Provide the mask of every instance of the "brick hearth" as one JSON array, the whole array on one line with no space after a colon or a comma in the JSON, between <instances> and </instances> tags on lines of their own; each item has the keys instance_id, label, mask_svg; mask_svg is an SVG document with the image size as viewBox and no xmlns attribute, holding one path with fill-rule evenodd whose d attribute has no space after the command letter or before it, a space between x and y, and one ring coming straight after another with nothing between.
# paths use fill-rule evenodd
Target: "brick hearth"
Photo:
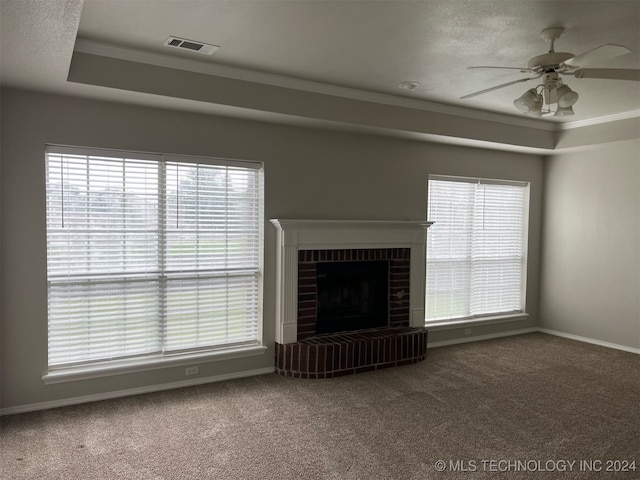
<instances>
[{"instance_id":1,"label":"brick hearth","mask_svg":"<svg viewBox=\"0 0 640 480\"><path fill-rule=\"evenodd\" d=\"M375 329L316 336L296 343L288 344L276 344L276 372L286 376L312 379L329 378L385 368L411 364L425 359L428 333L425 328L415 327L389 327Z\"/></svg>"}]
</instances>

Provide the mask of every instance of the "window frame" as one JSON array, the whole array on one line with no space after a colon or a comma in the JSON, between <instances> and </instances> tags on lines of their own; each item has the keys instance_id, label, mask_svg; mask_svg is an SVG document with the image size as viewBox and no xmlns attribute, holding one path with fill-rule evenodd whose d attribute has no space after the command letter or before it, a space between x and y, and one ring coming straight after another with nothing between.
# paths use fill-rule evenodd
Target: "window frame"
<instances>
[{"instance_id":1,"label":"window frame","mask_svg":"<svg viewBox=\"0 0 640 480\"><path fill-rule=\"evenodd\" d=\"M429 174L427 184L427 212L430 213L429 196L429 180L478 184L514 186L523 187L522 237L522 258L521 262L522 268L520 276L520 311L497 312L459 317L431 319L427 319L428 309L427 304L429 296L428 291L425 292L425 326L431 329L446 329L457 326L468 326L518 321L528 318L527 307L528 248L529 243L530 201L530 182L526 181L509 180L434 174ZM429 238L427 238L427 248L425 265L428 273L429 263ZM427 231L427 235L433 234L433 226ZM433 221L435 226L438 221L434 218L429 218L429 221ZM427 278L425 274L425 290L428 289ZM465 335L471 332L465 331Z\"/></svg>"},{"instance_id":2,"label":"window frame","mask_svg":"<svg viewBox=\"0 0 640 480\"><path fill-rule=\"evenodd\" d=\"M219 344L203 348L136 356L94 361L86 361L78 364L68 363L50 365L48 360L46 373L42 377L45 384L63 382L185 365L265 354L267 348L263 343L264 240L264 162L193 156L142 152L127 150L75 147L49 144L45 147L45 159L44 166L46 171L49 153L63 155L67 154L87 156L109 157L121 159L128 158L138 160L152 161L164 164L161 169L172 163L248 168L257 171L258 193L256 223L251 225L258 229L257 248L257 269L255 274L257 278L256 340L240 344ZM168 198L161 187L156 193L159 211L164 209L159 205ZM48 182L44 184L47 192L44 208L49 209ZM49 285L49 269L47 265L47 284ZM46 257L49 264L49 248L47 247ZM49 313L47 313L47 331L49 328ZM48 223L50 217L47 211L46 219ZM47 237L49 234L49 227L47 222Z\"/></svg>"}]
</instances>

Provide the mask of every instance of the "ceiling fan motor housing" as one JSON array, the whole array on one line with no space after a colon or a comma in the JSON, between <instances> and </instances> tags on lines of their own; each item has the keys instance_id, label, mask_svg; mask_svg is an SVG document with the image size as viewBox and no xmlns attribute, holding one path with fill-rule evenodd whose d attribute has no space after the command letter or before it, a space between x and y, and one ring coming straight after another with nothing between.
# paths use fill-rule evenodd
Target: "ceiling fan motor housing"
<instances>
[{"instance_id":1,"label":"ceiling fan motor housing","mask_svg":"<svg viewBox=\"0 0 640 480\"><path fill-rule=\"evenodd\" d=\"M551 52L544 54L531 58L528 63L528 69L551 68L557 68L560 64L569 59L574 57L574 54L567 52Z\"/></svg>"}]
</instances>

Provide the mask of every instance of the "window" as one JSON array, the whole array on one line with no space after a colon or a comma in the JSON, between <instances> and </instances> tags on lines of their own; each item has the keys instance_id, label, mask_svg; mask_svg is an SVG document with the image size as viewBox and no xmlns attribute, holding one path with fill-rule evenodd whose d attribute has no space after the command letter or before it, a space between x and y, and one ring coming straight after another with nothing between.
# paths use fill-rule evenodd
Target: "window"
<instances>
[{"instance_id":1,"label":"window","mask_svg":"<svg viewBox=\"0 0 640 480\"><path fill-rule=\"evenodd\" d=\"M525 183L451 177L429 176L428 218L435 223L427 231L426 322L459 319L472 319L490 316L506 315L524 312L525 294L526 254L529 186Z\"/></svg>"},{"instance_id":2,"label":"window","mask_svg":"<svg viewBox=\"0 0 640 480\"><path fill-rule=\"evenodd\" d=\"M258 163L57 147L46 147L46 193L48 292L48 369L125 359L148 359L234 347L259 345L260 333L263 202L262 169Z\"/></svg>"}]
</instances>

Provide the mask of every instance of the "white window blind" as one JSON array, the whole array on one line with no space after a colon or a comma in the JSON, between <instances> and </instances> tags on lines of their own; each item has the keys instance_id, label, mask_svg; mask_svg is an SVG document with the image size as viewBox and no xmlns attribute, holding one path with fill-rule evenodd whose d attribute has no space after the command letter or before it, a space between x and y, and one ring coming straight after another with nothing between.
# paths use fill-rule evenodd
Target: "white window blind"
<instances>
[{"instance_id":1,"label":"white window blind","mask_svg":"<svg viewBox=\"0 0 640 480\"><path fill-rule=\"evenodd\" d=\"M453 177L430 176L428 191L428 219L435 223L428 229L427 242L426 321L473 318L523 312L525 295L527 227L528 215L528 184Z\"/></svg>"},{"instance_id":2,"label":"white window blind","mask_svg":"<svg viewBox=\"0 0 640 480\"><path fill-rule=\"evenodd\" d=\"M203 159L183 158L123 152L95 151L65 147L46 147L47 256L48 278L48 347L50 368L136 357L152 357L233 346L255 345L259 342L263 190L261 165L256 163Z\"/></svg>"}]
</instances>

